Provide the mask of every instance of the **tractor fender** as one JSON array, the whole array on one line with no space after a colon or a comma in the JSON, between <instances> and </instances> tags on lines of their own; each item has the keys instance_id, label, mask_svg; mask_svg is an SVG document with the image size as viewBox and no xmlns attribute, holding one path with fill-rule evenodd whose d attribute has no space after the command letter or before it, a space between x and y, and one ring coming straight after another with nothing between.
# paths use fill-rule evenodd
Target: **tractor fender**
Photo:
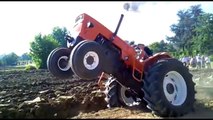
<instances>
[{"instance_id":1,"label":"tractor fender","mask_svg":"<svg viewBox=\"0 0 213 120\"><path fill-rule=\"evenodd\" d=\"M147 72L149 68L153 65L155 65L153 64L161 60L169 58L172 58L172 56L171 56L166 52L160 52L158 53L157 53L152 56L151 56L145 60L144 61L144 72Z\"/></svg>"}]
</instances>

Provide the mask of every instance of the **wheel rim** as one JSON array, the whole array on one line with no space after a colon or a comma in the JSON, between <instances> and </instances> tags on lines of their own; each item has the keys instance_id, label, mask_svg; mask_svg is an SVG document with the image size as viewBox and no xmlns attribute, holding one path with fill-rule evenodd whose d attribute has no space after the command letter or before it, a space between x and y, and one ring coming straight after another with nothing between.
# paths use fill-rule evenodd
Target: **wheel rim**
<instances>
[{"instance_id":1,"label":"wheel rim","mask_svg":"<svg viewBox=\"0 0 213 120\"><path fill-rule=\"evenodd\" d=\"M132 106L137 104L130 94L130 90L129 92L128 89L124 87L121 87L121 88L120 92L122 101L128 106Z\"/></svg>"},{"instance_id":2,"label":"wheel rim","mask_svg":"<svg viewBox=\"0 0 213 120\"><path fill-rule=\"evenodd\" d=\"M57 63L58 66L60 70L64 71L68 71L70 69L70 65L68 61L68 57L67 56L64 56L60 57Z\"/></svg>"},{"instance_id":3,"label":"wheel rim","mask_svg":"<svg viewBox=\"0 0 213 120\"><path fill-rule=\"evenodd\" d=\"M168 72L165 76L165 77L163 81L163 90L165 95L167 99L172 105L177 106L182 105L186 99L187 95L187 88L186 83L184 79L178 72L174 71L172 71Z\"/></svg>"},{"instance_id":4,"label":"wheel rim","mask_svg":"<svg viewBox=\"0 0 213 120\"><path fill-rule=\"evenodd\" d=\"M84 65L88 70L92 70L96 68L98 66L99 62L99 58L97 53L93 51L90 51L86 53L83 60Z\"/></svg>"}]
</instances>

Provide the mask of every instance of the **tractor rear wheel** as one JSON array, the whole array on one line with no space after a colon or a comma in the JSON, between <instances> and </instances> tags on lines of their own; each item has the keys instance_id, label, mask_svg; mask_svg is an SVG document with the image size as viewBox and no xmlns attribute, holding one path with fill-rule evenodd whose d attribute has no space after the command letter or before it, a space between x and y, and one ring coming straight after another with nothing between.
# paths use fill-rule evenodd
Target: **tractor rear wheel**
<instances>
[{"instance_id":1,"label":"tractor rear wheel","mask_svg":"<svg viewBox=\"0 0 213 120\"><path fill-rule=\"evenodd\" d=\"M192 110L193 110L193 106L195 101L195 90L194 88L195 84L192 80L192 75L193 74L189 73L188 68L184 66L181 62L175 59L169 58L171 59L168 59L162 60L158 62L149 70L147 75L145 79L144 80L143 90L145 94L144 96L144 100L148 103L147 107L151 110L157 115L163 117L175 117L182 116Z\"/></svg>"},{"instance_id":2,"label":"tractor rear wheel","mask_svg":"<svg viewBox=\"0 0 213 120\"><path fill-rule=\"evenodd\" d=\"M130 106L129 107L139 104L139 103L136 102L136 98L133 98L133 95L130 90L129 90L125 87L119 84L116 80L116 78L110 77L109 79L108 77L107 83L106 81L105 88L106 88L104 94L105 92L105 100L107 103L108 105L106 106L110 108L112 107Z\"/></svg>"},{"instance_id":3,"label":"tractor rear wheel","mask_svg":"<svg viewBox=\"0 0 213 120\"><path fill-rule=\"evenodd\" d=\"M50 72L51 73L55 76L61 78L67 78L73 75L73 71L72 73L71 67L68 61L69 61L69 56L71 52L71 49L65 48L54 48L56 49L52 50L47 59L47 67Z\"/></svg>"},{"instance_id":4,"label":"tractor rear wheel","mask_svg":"<svg viewBox=\"0 0 213 120\"><path fill-rule=\"evenodd\" d=\"M102 67L104 62L104 58L103 51L101 47L102 46L93 41L86 41L88 42L79 43L76 45L71 53L70 57L71 67L74 73L79 77L83 79L87 79L89 80L97 78L102 72Z\"/></svg>"}]
</instances>

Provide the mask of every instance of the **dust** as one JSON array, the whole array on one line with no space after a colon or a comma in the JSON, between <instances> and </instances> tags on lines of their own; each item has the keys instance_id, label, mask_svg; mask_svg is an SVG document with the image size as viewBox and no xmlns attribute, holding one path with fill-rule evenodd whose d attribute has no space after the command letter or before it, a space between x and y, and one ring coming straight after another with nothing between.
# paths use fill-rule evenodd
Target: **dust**
<instances>
[{"instance_id":1,"label":"dust","mask_svg":"<svg viewBox=\"0 0 213 120\"><path fill-rule=\"evenodd\" d=\"M197 99L201 100L206 99L210 100L213 99L213 70L211 69L202 69L200 70L194 70L190 71L193 75L193 81L196 83L195 88L197 92L196 96L196 100Z\"/></svg>"}]
</instances>

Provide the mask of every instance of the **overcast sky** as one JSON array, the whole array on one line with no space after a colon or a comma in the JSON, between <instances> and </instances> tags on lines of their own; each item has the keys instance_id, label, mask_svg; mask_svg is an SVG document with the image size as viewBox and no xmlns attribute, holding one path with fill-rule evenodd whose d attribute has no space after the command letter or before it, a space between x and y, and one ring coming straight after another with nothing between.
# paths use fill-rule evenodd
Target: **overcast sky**
<instances>
[{"instance_id":1,"label":"overcast sky","mask_svg":"<svg viewBox=\"0 0 213 120\"><path fill-rule=\"evenodd\" d=\"M191 5L195 5L200 4L204 12L213 13L213 2L194 2L196 1L188 2L143 2L136 5L140 5L137 12L130 11L128 12L124 11L123 6L124 2L31 2L0 2L0 54L15 52L18 56L25 52L29 52L30 45L29 43L34 40L34 36L40 33L44 35L51 33L52 29L57 26L62 27L66 27L70 32L72 27L74 20L78 15L85 12L100 22L108 28L114 32L118 22L121 12L125 15L119 31L118 32L118 36L125 40L133 40L137 43L143 43L147 45L160 40L165 39L165 35L170 36L174 35L170 31L170 25L177 23L178 19L177 15L176 15L179 10L188 9Z\"/></svg>"}]
</instances>

